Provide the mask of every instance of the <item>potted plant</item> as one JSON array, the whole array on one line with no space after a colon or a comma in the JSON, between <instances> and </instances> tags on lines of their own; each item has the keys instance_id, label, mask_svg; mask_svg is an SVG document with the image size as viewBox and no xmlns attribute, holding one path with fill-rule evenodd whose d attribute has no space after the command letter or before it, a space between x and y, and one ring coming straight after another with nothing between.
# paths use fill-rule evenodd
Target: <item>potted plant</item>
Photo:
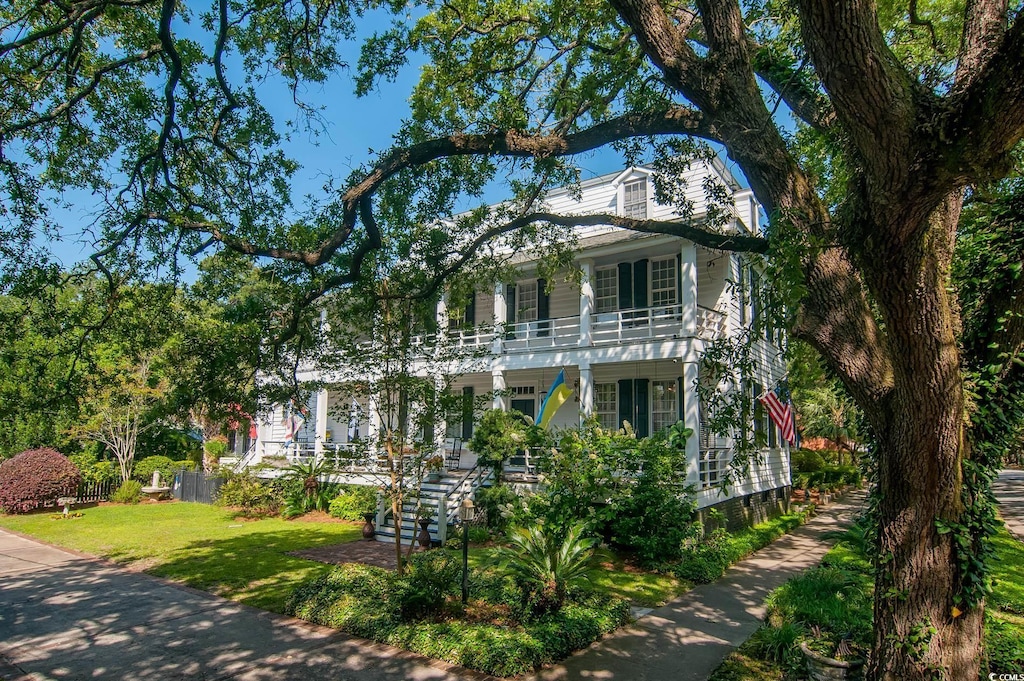
<instances>
[{"instance_id":1,"label":"potted plant","mask_svg":"<svg viewBox=\"0 0 1024 681\"><path fill-rule=\"evenodd\" d=\"M421 503L417 511L417 521L420 527L420 531L417 537L417 541L421 549L425 550L430 548L432 542L432 538L429 532L429 528L436 508L431 505Z\"/></svg>"},{"instance_id":2,"label":"potted plant","mask_svg":"<svg viewBox=\"0 0 1024 681\"><path fill-rule=\"evenodd\" d=\"M444 459L439 455L435 455L425 460L424 464L427 474L426 481L433 483L440 482L444 463Z\"/></svg>"},{"instance_id":3,"label":"potted plant","mask_svg":"<svg viewBox=\"0 0 1024 681\"><path fill-rule=\"evenodd\" d=\"M835 647L831 657L815 650L805 642L801 642L800 647L807 664L808 677L812 681L841 681L860 678L865 661L863 657L854 651L847 639L842 639Z\"/></svg>"}]
</instances>

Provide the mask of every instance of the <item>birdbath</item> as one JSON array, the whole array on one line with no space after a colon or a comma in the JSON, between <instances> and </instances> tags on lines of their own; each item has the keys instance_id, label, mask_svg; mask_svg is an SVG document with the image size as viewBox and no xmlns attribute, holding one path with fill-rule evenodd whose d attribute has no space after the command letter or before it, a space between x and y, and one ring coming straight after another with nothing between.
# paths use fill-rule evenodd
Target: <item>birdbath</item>
<instances>
[{"instance_id":1,"label":"birdbath","mask_svg":"<svg viewBox=\"0 0 1024 681\"><path fill-rule=\"evenodd\" d=\"M159 500L165 498L170 491L170 487L166 486L161 486L160 474L159 471L154 470L150 486L146 487L142 487L141 492L147 496L150 500Z\"/></svg>"}]
</instances>

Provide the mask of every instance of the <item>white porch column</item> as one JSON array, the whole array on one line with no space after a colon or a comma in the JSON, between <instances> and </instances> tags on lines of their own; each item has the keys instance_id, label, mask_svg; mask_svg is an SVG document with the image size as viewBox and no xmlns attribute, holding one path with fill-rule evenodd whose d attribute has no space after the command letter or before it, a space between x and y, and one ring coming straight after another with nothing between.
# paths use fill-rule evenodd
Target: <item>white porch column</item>
<instances>
[{"instance_id":1,"label":"white porch column","mask_svg":"<svg viewBox=\"0 0 1024 681\"><path fill-rule=\"evenodd\" d=\"M380 447L380 437L381 421L378 402L375 395L370 394L367 400L367 438L372 453L375 453Z\"/></svg>"},{"instance_id":2,"label":"white porch column","mask_svg":"<svg viewBox=\"0 0 1024 681\"><path fill-rule=\"evenodd\" d=\"M579 346L586 347L593 345L591 325L594 308L594 262L590 259L584 259L579 262L583 273L580 296L580 331Z\"/></svg>"},{"instance_id":3,"label":"white porch column","mask_svg":"<svg viewBox=\"0 0 1024 681\"><path fill-rule=\"evenodd\" d=\"M434 423L434 446L436 451L444 455L446 443L446 435L447 427L446 414L441 410L435 410ZM440 396L445 386L445 380L443 376L435 376L434 382L435 386L435 405L439 403Z\"/></svg>"},{"instance_id":4,"label":"white porch column","mask_svg":"<svg viewBox=\"0 0 1024 681\"><path fill-rule=\"evenodd\" d=\"M696 246L690 242L684 242L681 248L680 272L681 306L681 331L684 338L695 336L697 331L697 261Z\"/></svg>"},{"instance_id":5,"label":"white porch column","mask_svg":"<svg viewBox=\"0 0 1024 681\"><path fill-rule=\"evenodd\" d=\"M589 361L580 361L579 366L579 400L581 416L581 420L592 415L594 410L594 397L595 397L592 368Z\"/></svg>"},{"instance_id":6,"label":"white porch column","mask_svg":"<svg viewBox=\"0 0 1024 681\"><path fill-rule=\"evenodd\" d=\"M689 341L681 362L682 378L682 389L680 397L683 401L683 418L684 426L691 429L693 433L686 441L687 483L699 487L700 425L699 420L699 401L696 389L698 377L698 353L693 341Z\"/></svg>"},{"instance_id":7,"label":"white porch column","mask_svg":"<svg viewBox=\"0 0 1024 681\"><path fill-rule=\"evenodd\" d=\"M449 322L447 301L448 297L446 292L443 292L439 298L436 307L436 314L437 330L438 336L440 336L448 331Z\"/></svg>"},{"instance_id":8,"label":"white porch column","mask_svg":"<svg viewBox=\"0 0 1024 681\"><path fill-rule=\"evenodd\" d=\"M322 389L317 393L316 402L316 415L314 448L315 454L318 459L322 457L324 452L324 445L326 438L328 415L328 400L329 398L327 389Z\"/></svg>"},{"instance_id":9,"label":"white porch column","mask_svg":"<svg viewBox=\"0 0 1024 681\"><path fill-rule=\"evenodd\" d=\"M505 286L502 282L495 283L494 294L494 307L493 312L495 324L495 336L492 345L492 353L497 356L501 354L503 350L504 326L507 321L507 312L505 290Z\"/></svg>"},{"instance_id":10,"label":"white porch column","mask_svg":"<svg viewBox=\"0 0 1024 681\"><path fill-rule=\"evenodd\" d=\"M507 400L505 395L506 385L504 373L503 369L492 369L492 388L494 395L492 406L495 409L508 410Z\"/></svg>"}]
</instances>

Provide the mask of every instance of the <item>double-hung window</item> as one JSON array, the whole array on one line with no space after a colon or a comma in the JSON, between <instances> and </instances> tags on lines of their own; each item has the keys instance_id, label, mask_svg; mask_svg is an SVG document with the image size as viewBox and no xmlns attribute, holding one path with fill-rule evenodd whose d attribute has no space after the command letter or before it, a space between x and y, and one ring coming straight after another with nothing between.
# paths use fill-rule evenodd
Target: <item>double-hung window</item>
<instances>
[{"instance_id":1,"label":"double-hung window","mask_svg":"<svg viewBox=\"0 0 1024 681\"><path fill-rule=\"evenodd\" d=\"M647 204L647 178L643 178L625 183L623 187L623 197L622 212L625 217L637 219L645 219L648 217Z\"/></svg>"},{"instance_id":2,"label":"double-hung window","mask_svg":"<svg viewBox=\"0 0 1024 681\"><path fill-rule=\"evenodd\" d=\"M675 256L663 259L652 260L650 264L651 270L651 307L665 307L677 305L677 262Z\"/></svg>"},{"instance_id":3,"label":"double-hung window","mask_svg":"<svg viewBox=\"0 0 1024 681\"><path fill-rule=\"evenodd\" d=\"M615 312L618 308L618 272L616 267L597 269L595 275L595 284L594 288L596 313L602 313Z\"/></svg>"},{"instance_id":4,"label":"double-hung window","mask_svg":"<svg viewBox=\"0 0 1024 681\"><path fill-rule=\"evenodd\" d=\"M622 425L618 423L617 383L599 383L595 385L595 413L602 428L612 430L616 430Z\"/></svg>"},{"instance_id":5,"label":"double-hung window","mask_svg":"<svg viewBox=\"0 0 1024 681\"><path fill-rule=\"evenodd\" d=\"M657 432L669 427L677 422L679 413L678 406L677 382L673 380L655 380L651 382L652 397L651 404L652 432Z\"/></svg>"}]
</instances>

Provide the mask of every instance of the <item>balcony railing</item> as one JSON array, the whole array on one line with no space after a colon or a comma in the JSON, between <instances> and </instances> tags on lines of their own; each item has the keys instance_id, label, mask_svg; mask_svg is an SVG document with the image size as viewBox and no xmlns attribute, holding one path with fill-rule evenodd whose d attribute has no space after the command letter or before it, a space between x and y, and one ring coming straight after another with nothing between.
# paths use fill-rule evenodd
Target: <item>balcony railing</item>
<instances>
[{"instance_id":1,"label":"balcony railing","mask_svg":"<svg viewBox=\"0 0 1024 681\"><path fill-rule=\"evenodd\" d=\"M590 335L594 345L608 344L642 340L678 337L682 334L682 305L670 305L593 314ZM581 338L580 316L562 317L506 324L501 335L503 348L507 353L578 346ZM448 331L446 344L457 349L478 350L489 346L496 336L493 330L482 326L473 328ZM713 340L724 336L726 317L721 313L698 305L696 312L696 335L706 340ZM425 349L435 343L434 336L418 336L413 339L411 351L413 356L421 357L429 353Z\"/></svg>"},{"instance_id":2,"label":"balcony railing","mask_svg":"<svg viewBox=\"0 0 1024 681\"><path fill-rule=\"evenodd\" d=\"M504 339L504 348L508 351L517 351L559 347L575 346L579 344L580 334L580 316L565 317L516 323L506 325L506 331Z\"/></svg>"}]
</instances>

